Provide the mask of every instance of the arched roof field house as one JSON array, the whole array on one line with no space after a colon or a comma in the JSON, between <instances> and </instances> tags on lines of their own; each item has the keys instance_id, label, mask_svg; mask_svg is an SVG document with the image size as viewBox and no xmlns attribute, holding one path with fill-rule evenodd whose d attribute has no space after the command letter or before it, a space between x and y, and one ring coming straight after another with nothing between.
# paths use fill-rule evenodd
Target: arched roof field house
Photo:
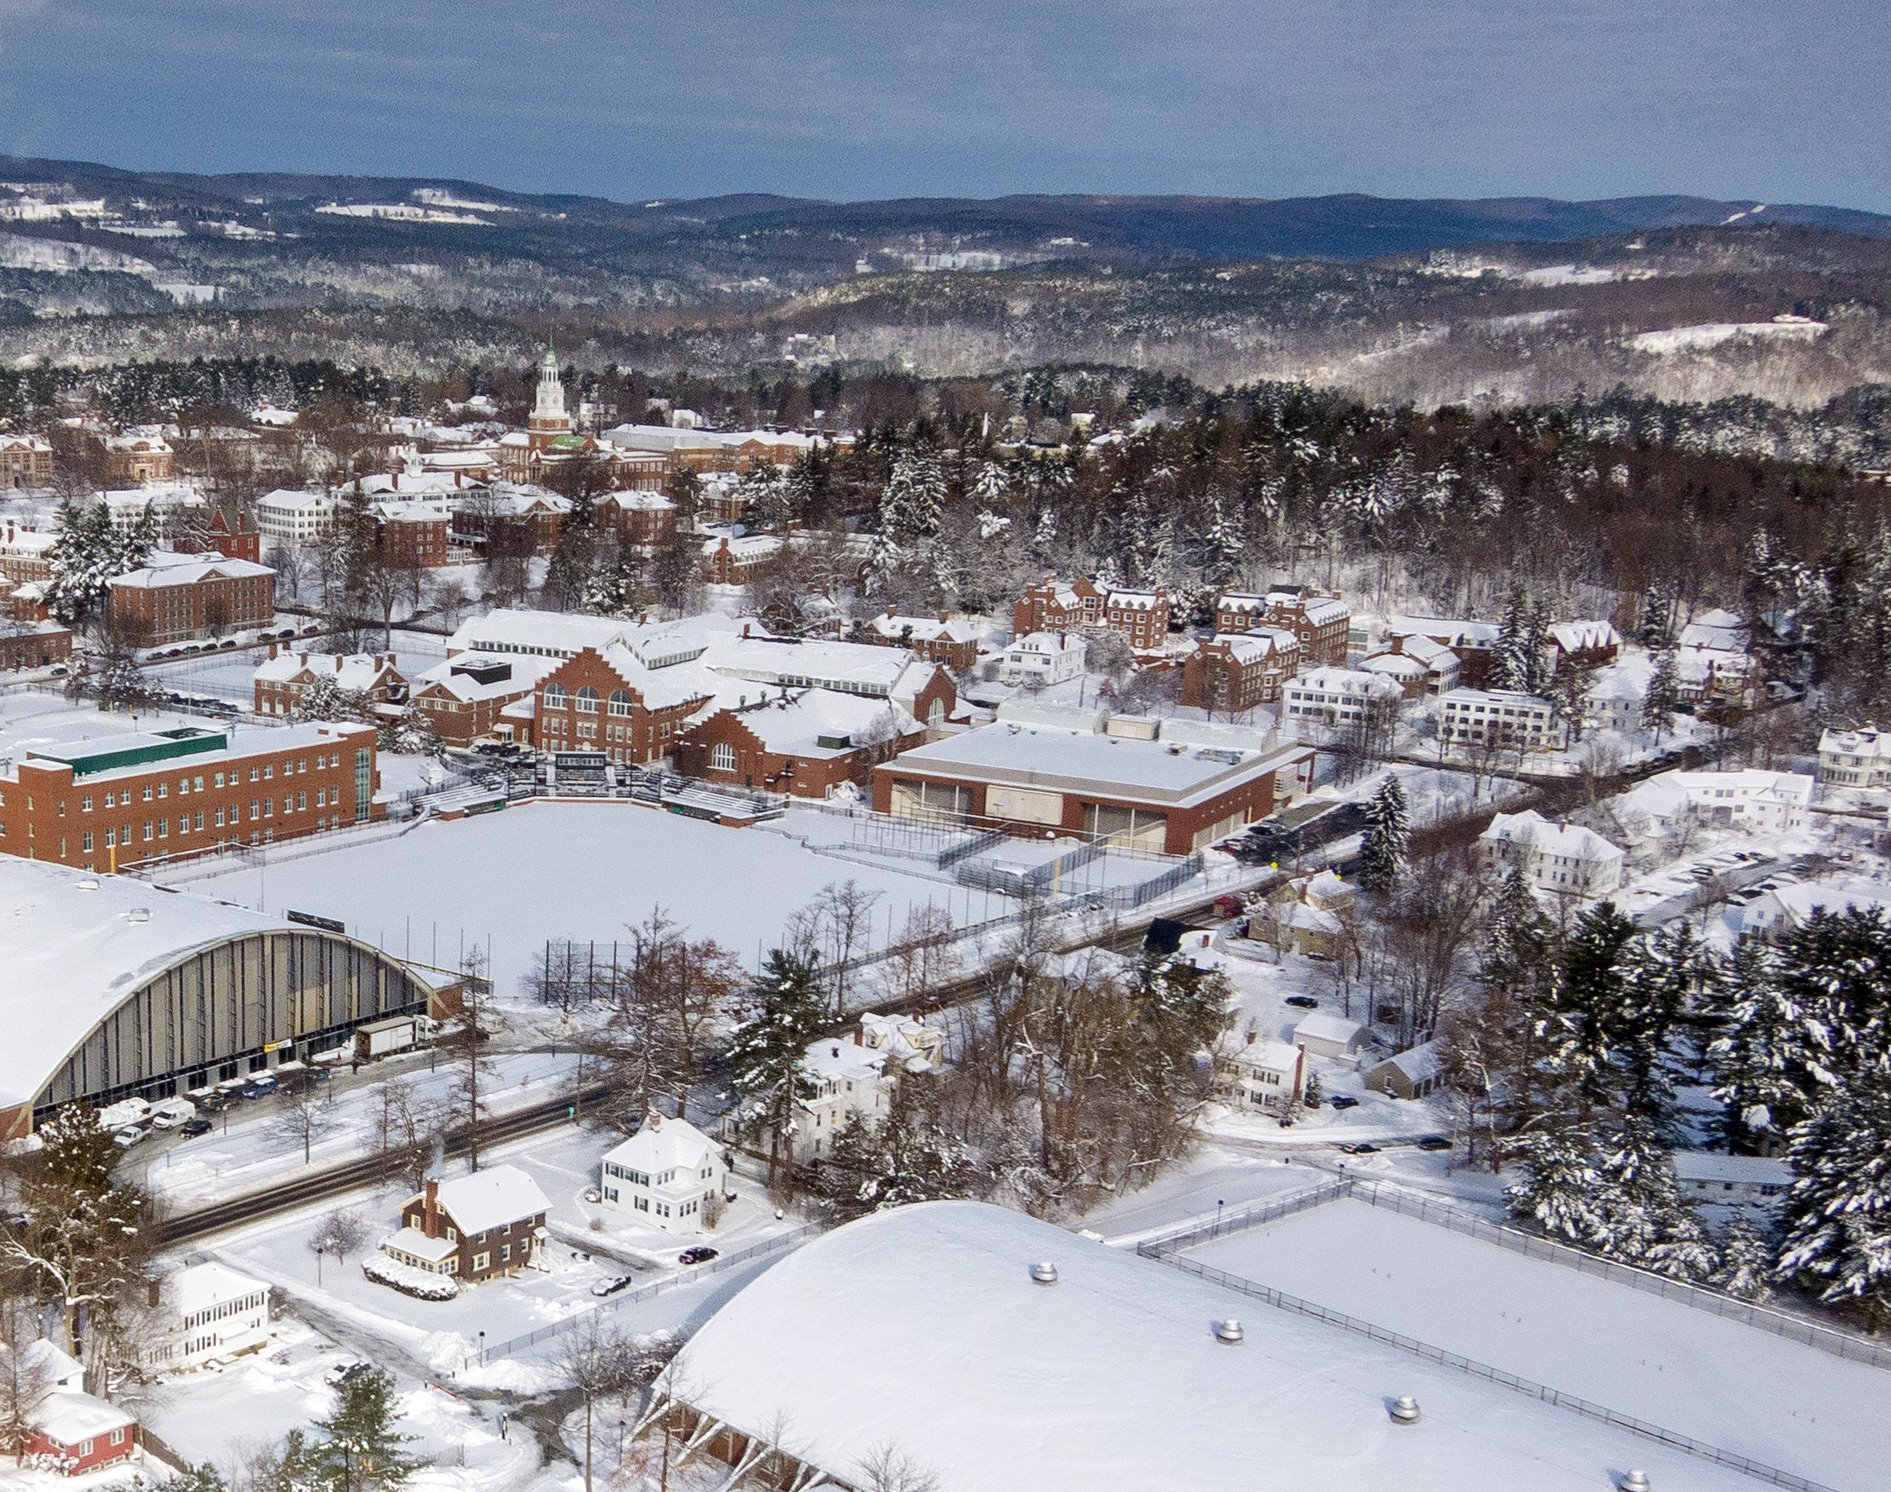
<instances>
[{"instance_id":1,"label":"arched roof field house","mask_svg":"<svg viewBox=\"0 0 1891 1492\"><path fill-rule=\"evenodd\" d=\"M349 937L133 880L0 855L0 1138L22 1136L51 1109L73 1100L103 1105L126 1097L167 1098L340 1045L359 1024L404 1012L442 1014L458 987Z\"/></svg>"}]
</instances>

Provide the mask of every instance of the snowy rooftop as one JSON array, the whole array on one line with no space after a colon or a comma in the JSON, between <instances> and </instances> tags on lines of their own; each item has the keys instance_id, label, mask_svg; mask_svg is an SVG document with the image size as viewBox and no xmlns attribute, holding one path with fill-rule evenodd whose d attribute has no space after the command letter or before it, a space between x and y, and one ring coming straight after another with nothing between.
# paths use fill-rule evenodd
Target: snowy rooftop
<instances>
[{"instance_id":1,"label":"snowy rooftop","mask_svg":"<svg viewBox=\"0 0 1891 1492\"><path fill-rule=\"evenodd\" d=\"M194 558L189 563L156 564L112 577L112 585L144 589L196 584L217 578L240 579L273 577L275 573L270 567L239 559L212 556L207 558Z\"/></svg>"},{"instance_id":2,"label":"snowy rooftop","mask_svg":"<svg viewBox=\"0 0 1891 1492\"><path fill-rule=\"evenodd\" d=\"M1367 1030L1362 1023L1351 1018L1323 1011L1315 1011L1306 1015L1295 1024L1293 1033L1296 1041L1311 1039L1347 1044L1361 1036Z\"/></svg>"},{"instance_id":3,"label":"snowy rooftop","mask_svg":"<svg viewBox=\"0 0 1891 1492\"><path fill-rule=\"evenodd\" d=\"M1393 615L1386 618L1386 629L1390 636L1423 636L1453 647L1487 648L1495 645L1501 630L1501 623L1474 619L1456 619L1401 615Z\"/></svg>"},{"instance_id":4,"label":"snowy rooftop","mask_svg":"<svg viewBox=\"0 0 1891 1492\"><path fill-rule=\"evenodd\" d=\"M59 1391L45 1395L30 1412L30 1424L61 1446L74 1446L136 1423L134 1416L86 1392Z\"/></svg>"},{"instance_id":5,"label":"snowy rooftop","mask_svg":"<svg viewBox=\"0 0 1891 1492\"><path fill-rule=\"evenodd\" d=\"M894 763L899 769L954 779L965 778L1124 794L1180 805L1222 792L1284 766L1291 755L1186 747L1176 743L1137 740L1089 733L1003 723L964 732L902 753Z\"/></svg>"},{"instance_id":6,"label":"snowy rooftop","mask_svg":"<svg viewBox=\"0 0 1891 1492\"><path fill-rule=\"evenodd\" d=\"M366 691L375 687L386 673L395 672L391 654L336 654L281 652L256 667L254 679L265 682L294 681L306 671L313 677L329 677L343 691Z\"/></svg>"},{"instance_id":7,"label":"snowy rooftop","mask_svg":"<svg viewBox=\"0 0 1891 1492\"><path fill-rule=\"evenodd\" d=\"M86 782L101 784L171 768L193 770L302 748L317 749L354 744L353 736L372 736L372 727L348 722L312 722L290 726L221 730L186 728L164 733L124 732L92 737L72 744L48 744L27 748L25 759L42 766L70 763ZM157 762L147 760L90 771L85 764L94 759L169 744L193 738L211 743L201 752L176 756ZM18 765L0 767L0 781L17 779Z\"/></svg>"},{"instance_id":8,"label":"snowy rooftop","mask_svg":"<svg viewBox=\"0 0 1891 1492\"><path fill-rule=\"evenodd\" d=\"M164 1298L174 1314L188 1317L218 1306L266 1291L268 1287L265 1283L216 1261L206 1261L180 1270L165 1283Z\"/></svg>"},{"instance_id":9,"label":"snowy rooftop","mask_svg":"<svg viewBox=\"0 0 1891 1492\"><path fill-rule=\"evenodd\" d=\"M1095 1492L1099 1488L1240 1492L1257 1489L1398 1487L1401 1492L1596 1492L1628 1466L1645 1467L1661 1492L1725 1490L1728 1473L1334 1327L1275 1310L1130 1252L1108 1248L1006 1208L947 1201L881 1212L816 1239L751 1282L697 1332L678 1360L679 1396L741 1430L780 1434L791 1454L850 1482L873 1447L889 1443L954 1492ZM1390 1424L1387 1399L1412 1393L1426 1418L1411 1429ZM1248 1327L1240 1346L1221 1345L1213 1333L1231 1315ZM1057 1284L1034 1284L1028 1270L1041 1259L1058 1265Z\"/></svg>"},{"instance_id":10,"label":"snowy rooftop","mask_svg":"<svg viewBox=\"0 0 1891 1492\"><path fill-rule=\"evenodd\" d=\"M1792 1167L1785 1159L1734 1155L1711 1152L1680 1150L1673 1153L1673 1164L1676 1176L1681 1180L1692 1182L1790 1185L1793 1179Z\"/></svg>"},{"instance_id":11,"label":"snowy rooftop","mask_svg":"<svg viewBox=\"0 0 1891 1492\"><path fill-rule=\"evenodd\" d=\"M1480 839L1532 846L1541 853L1592 861L1620 860L1624 852L1591 829L1564 823L1552 823L1532 809L1513 814L1497 814Z\"/></svg>"},{"instance_id":12,"label":"snowy rooftop","mask_svg":"<svg viewBox=\"0 0 1891 1492\"><path fill-rule=\"evenodd\" d=\"M625 637L634 625L618 619L523 609L504 609L464 621L445 644L449 655L470 652L502 654L532 654L570 659L586 647L602 648Z\"/></svg>"},{"instance_id":13,"label":"snowy rooftop","mask_svg":"<svg viewBox=\"0 0 1891 1492\"><path fill-rule=\"evenodd\" d=\"M699 1129L685 1120L652 1115L638 1132L606 1153L604 1160L653 1175L672 1169L697 1169L705 1156L716 1151L715 1143Z\"/></svg>"},{"instance_id":14,"label":"snowy rooftop","mask_svg":"<svg viewBox=\"0 0 1891 1492\"><path fill-rule=\"evenodd\" d=\"M475 701L511 697L532 689L538 681L562 663L558 658L516 654L495 657L477 653L463 653L435 665L416 677L413 684L415 694L424 689L441 689L460 701Z\"/></svg>"},{"instance_id":15,"label":"snowy rooftop","mask_svg":"<svg viewBox=\"0 0 1891 1492\"><path fill-rule=\"evenodd\" d=\"M439 1181L438 1204L452 1218L463 1234L474 1234L501 1227L548 1212L550 1204L532 1177L516 1166L499 1164L474 1173Z\"/></svg>"},{"instance_id":16,"label":"snowy rooftop","mask_svg":"<svg viewBox=\"0 0 1891 1492\"><path fill-rule=\"evenodd\" d=\"M725 686L718 694L717 706L736 709L736 719L771 753L815 758L841 755L874 738L875 733L883 729L896 734L913 730L911 717L877 697L865 697L812 688L790 698L772 698L762 705L754 702L764 692L750 686L746 708L737 704L741 690Z\"/></svg>"},{"instance_id":17,"label":"snowy rooftop","mask_svg":"<svg viewBox=\"0 0 1891 1492\"><path fill-rule=\"evenodd\" d=\"M0 1046L0 1105L32 1100L62 1060L98 1022L144 982L189 953L223 939L287 926L278 919L184 893L170 894L139 881L95 874L0 854L0 1021L11 1034Z\"/></svg>"}]
</instances>

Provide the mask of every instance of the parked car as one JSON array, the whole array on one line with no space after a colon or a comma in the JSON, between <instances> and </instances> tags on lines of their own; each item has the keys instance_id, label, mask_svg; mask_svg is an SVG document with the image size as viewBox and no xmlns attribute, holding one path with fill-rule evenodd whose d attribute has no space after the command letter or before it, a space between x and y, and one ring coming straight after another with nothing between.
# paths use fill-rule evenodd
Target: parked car
<instances>
[{"instance_id":1,"label":"parked car","mask_svg":"<svg viewBox=\"0 0 1891 1492\"><path fill-rule=\"evenodd\" d=\"M1317 1009L1320 1003L1317 998L1303 995L1286 996L1284 1003L1290 1006L1305 1009Z\"/></svg>"},{"instance_id":2,"label":"parked car","mask_svg":"<svg viewBox=\"0 0 1891 1492\"><path fill-rule=\"evenodd\" d=\"M197 1106L189 1099L173 1098L155 1105L151 1113L151 1124L158 1129L180 1129L197 1116Z\"/></svg>"},{"instance_id":3,"label":"parked car","mask_svg":"<svg viewBox=\"0 0 1891 1492\"><path fill-rule=\"evenodd\" d=\"M1344 1110L1358 1106L1360 1100L1356 1097L1349 1095L1341 1094L1332 1096L1326 1100L1329 1105L1336 1110Z\"/></svg>"},{"instance_id":4,"label":"parked car","mask_svg":"<svg viewBox=\"0 0 1891 1492\"><path fill-rule=\"evenodd\" d=\"M359 1361L339 1365L327 1371L323 1376L323 1380L326 1385L333 1387L341 1385L370 1370L371 1364Z\"/></svg>"},{"instance_id":5,"label":"parked car","mask_svg":"<svg viewBox=\"0 0 1891 1492\"><path fill-rule=\"evenodd\" d=\"M719 1257L719 1251L713 1247L703 1246L696 1246L683 1250L679 1255L679 1263L686 1265L694 1265L707 1262Z\"/></svg>"},{"instance_id":6,"label":"parked car","mask_svg":"<svg viewBox=\"0 0 1891 1492\"><path fill-rule=\"evenodd\" d=\"M1380 1147L1370 1142L1359 1142L1359 1143L1340 1145L1341 1152L1352 1155L1358 1155L1379 1153Z\"/></svg>"},{"instance_id":7,"label":"parked car","mask_svg":"<svg viewBox=\"0 0 1891 1492\"><path fill-rule=\"evenodd\" d=\"M599 1281L592 1286L591 1292L594 1296L606 1297L622 1291L634 1282L631 1276L619 1276Z\"/></svg>"},{"instance_id":8,"label":"parked car","mask_svg":"<svg viewBox=\"0 0 1891 1492\"><path fill-rule=\"evenodd\" d=\"M268 1096L278 1091L280 1085L277 1079L271 1075L263 1074L253 1078L239 1090L240 1096L246 1099L255 1099Z\"/></svg>"},{"instance_id":9,"label":"parked car","mask_svg":"<svg viewBox=\"0 0 1891 1492\"><path fill-rule=\"evenodd\" d=\"M1427 1136L1416 1141L1416 1148L1424 1151L1435 1152L1448 1151L1452 1149L1452 1140L1441 1136Z\"/></svg>"},{"instance_id":10,"label":"parked car","mask_svg":"<svg viewBox=\"0 0 1891 1492\"><path fill-rule=\"evenodd\" d=\"M128 1149L144 1141L150 1135L150 1129L141 1125L129 1125L117 1131L113 1137L113 1144L121 1148Z\"/></svg>"},{"instance_id":11,"label":"parked car","mask_svg":"<svg viewBox=\"0 0 1891 1492\"><path fill-rule=\"evenodd\" d=\"M182 1125L179 1132L183 1137L188 1138L198 1137L212 1132L214 1125L207 1119L200 1117L191 1120Z\"/></svg>"}]
</instances>

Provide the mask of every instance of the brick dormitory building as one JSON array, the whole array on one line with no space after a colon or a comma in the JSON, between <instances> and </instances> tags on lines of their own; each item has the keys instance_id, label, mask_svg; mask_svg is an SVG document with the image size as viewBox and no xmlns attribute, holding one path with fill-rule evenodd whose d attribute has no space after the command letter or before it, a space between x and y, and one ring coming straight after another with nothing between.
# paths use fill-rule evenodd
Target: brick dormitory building
<instances>
[{"instance_id":1,"label":"brick dormitory building","mask_svg":"<svg viewBox=\"0 0 1891 1492\"><path fill-rule=\"evenodd\" d=\"M116 871L141 862L231 843L262 844L368 821L376 815L377 766L374 728L363 724L325 723L275 729L227 730L188 727L145 733L123 733L66 745L37 747L0 772L0 852L94 870Z\"/></svg>"},{"instance_id":2,"label":"brick dormitory building","mask_svg":"<svg viewBox=\"0 0 1891 1492\"><path fill-rule=\"evenodd\" d=\"M152 647L227 631L267 626L274 621L276 573L267 566L214 554L200 557L167 553L153 556L153 564L111 579L107 607L107 620L136 646Z\"/></svg>"}]
</instances>

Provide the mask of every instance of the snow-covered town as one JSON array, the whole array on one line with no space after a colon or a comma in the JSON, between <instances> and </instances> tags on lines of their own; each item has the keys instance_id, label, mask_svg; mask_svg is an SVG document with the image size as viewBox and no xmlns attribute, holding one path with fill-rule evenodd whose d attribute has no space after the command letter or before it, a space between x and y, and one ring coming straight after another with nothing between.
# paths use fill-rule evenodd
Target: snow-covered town
<instances>
[{"instance_id":1,"label":"snow-covered town","mask_svg":"<svg viewBox=\"0 0 1891 1492\"><path fill-rule=\"evenodd\" d=\"M0 176L0 1492L1465 1492L1891 1492L1891 374L1891 154L1840 131L1880 22L1750 42L1751 22L1492 15L1452 0L1397 18L966 11L534 17L467 0L451 15L0 3L0 92L23 140L122 164L7 155ZM1567 58L1606 34L1609 60L1575 98ZM1780 188L1769 202L1684 196L1721 179ZM1854 162L1800 183L1795 150Z\"/></svg>"}]
</instances>

